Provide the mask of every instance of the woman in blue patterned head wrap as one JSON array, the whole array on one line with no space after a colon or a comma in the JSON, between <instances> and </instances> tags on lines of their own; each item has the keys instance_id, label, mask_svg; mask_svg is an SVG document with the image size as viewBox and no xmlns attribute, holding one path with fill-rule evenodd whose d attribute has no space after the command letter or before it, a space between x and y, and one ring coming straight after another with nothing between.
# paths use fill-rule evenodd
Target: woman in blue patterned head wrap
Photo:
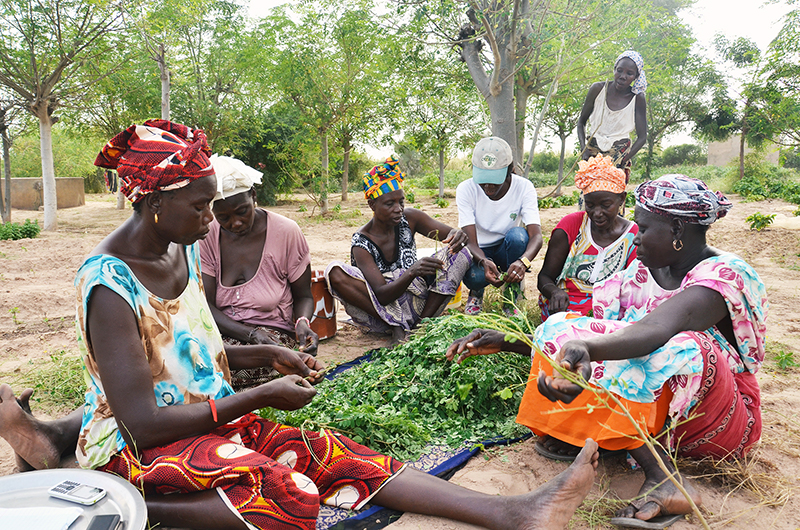
<instances>
[{"instance_id":1,"label":"woman in blue patterned head wrap","mask_svg":"<svg viewBox=\"0 0 800 530\"><path fill-rule=\"evenodd\" d=\"M590 87L577 124L577 132L584 160L601 153L612 158L616 166L624 170L629 179L630 174L631 160L646 142L647 136L646 104L645 93L647 84L643 60L639 53L630 50L622 53L614 63L613 80L595 83ZM636 130L636 141L631 143L630 133ZM589 121L589 133L587 141L586 126Z\"/></svg>"}]
</instances>

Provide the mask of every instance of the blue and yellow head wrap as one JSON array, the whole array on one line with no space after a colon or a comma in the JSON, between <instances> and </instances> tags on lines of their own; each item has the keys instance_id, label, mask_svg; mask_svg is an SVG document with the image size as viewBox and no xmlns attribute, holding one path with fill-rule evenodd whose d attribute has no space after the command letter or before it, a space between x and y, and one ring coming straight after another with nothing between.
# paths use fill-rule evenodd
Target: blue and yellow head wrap
<instances>
[{"instance_id":1,"label":"blue and yellow head wrap","mask_svg":"<svg viewBox=\"0 0 800 530\"><path fill-rule=\"evenodd\" d=\"M383 164L377 165L364 174L363 183L366 199L374 199L384 194L402 189L402 185L405 175L398 167L399 160L393 155L390 155Z\"/></svg>"}]
</instances>

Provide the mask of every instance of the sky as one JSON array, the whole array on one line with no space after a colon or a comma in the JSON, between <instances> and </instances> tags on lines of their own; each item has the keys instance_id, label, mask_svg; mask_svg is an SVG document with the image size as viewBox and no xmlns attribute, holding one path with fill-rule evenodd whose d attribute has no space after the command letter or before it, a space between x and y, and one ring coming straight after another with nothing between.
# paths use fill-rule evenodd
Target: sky
<instances>
[{"instance_id":1,"label":"sky","mask_svg":"<svg viewBox=\"0 0 800 530\"><path fill-rule=\"evenodd\" d=\"M782 17L791 7L783 0L768 4L760 0L697 0L692 7L684 10L680 14L682 20L691 27L698 44L697 53L707 53L712 59L716 59L713 44L714 37L718 34L724 34L730 41L740 37L746 37L754 41L761 50L765 50L782 26ZM264 16L272 6L282 4L284 0L250 0L250 13L252 17ZM663 147L684 143L691 143L695 141L686 133L677 133L662 141ZM647 67L647 58L645 57L645 72ZM537 147L538 152L545 147ZM368 149L371 155L374 149Z\"/></svg>"}]
</instances>

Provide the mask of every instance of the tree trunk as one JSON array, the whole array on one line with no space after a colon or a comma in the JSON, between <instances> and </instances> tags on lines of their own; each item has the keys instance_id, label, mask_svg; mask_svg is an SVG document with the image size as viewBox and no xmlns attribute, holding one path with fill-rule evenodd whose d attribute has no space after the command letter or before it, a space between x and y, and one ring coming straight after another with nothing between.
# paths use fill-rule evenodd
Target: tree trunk
<instances>
[{"instance_id":1,"label":"tree trunk","mask_svg":"<svg viewBox=\"0 0 800 530\"><path fill-rule=\"evenodd\" d=\"M743 127L741 133L739 151L739 178L741 181L744 177L745 147L745 135L747 131L745 127Z\"/></svg>"},{"instance_id":2,"label":"tree trunk","mask_svg":"<svg viewBox=\"0 0 800 530\"><path fill-rule=\"evenodd\" d=\"M565 156L567 135L560 135L561 142L560 155L558 170L558 175L557 186L553 194L553 195L557 197L562 195L561 186L562 186L564 171Z\"/></svg>"},{"instance_id":3,"label":"tree trunk","mask_svg":"<svg viewBox=\"0 0 800 530\"><path fill-rule=\"evenodd\" d=\"M517 149L514 96L514 89L512 81L508 81L502 85L500 93L496 96L487 97L487 101L490 111L492 126L492 135L504 139L512 149L513 158L515 163L521 165L521 152ZM502 73L501 76L508 74Z\"/></svg>"},{"instance_id":4,"label":"tree trunk","mask_svg":"<svg viewBox=\"0 0 800 530\"><path fill-rule=\"evenodd\" d=\"M444 158L445 152L444 147L440 147L439 152L439 198L444 198Z\"/></svg>"},{"instance_id":5,"label":"tree trunk","mask_svg":"<svg viewBox=\"0 0 800 530\"><path fill-rule=\"evenodd\" d=\"M328 139L327 135L324 131L321 135L321 154L322 176L320 196L320 200L321 212L323 215L328 213L328 192L329 166Z\"/></svg>"},{"instance_id":6,"label":"tree trunk","mask_svg":"<svg viewBox=\"0 0 800 530\"><path fill-rule=\"evenodd\" d=\"M351 150L350 137L346 132L343 145L344 149L343 158L343 172L341 182L342 194L341 199L343 203L348 200L349 172L349 163Z\"/></svg>"},{"instance_id":7,"label":"tree trunk","mask_svg":"<svg viewBox=\"0 0 800 530\"><path fill-rule=\"evenodd\" d=\"M160 70L161 90L161 119L166 120L170 120L170 74L166 60L166 54L163 44L159 44L159 54L157 62Z\"/></svg>"},{"instance_id":8,"label":"tree trunk","mask_svg":"<svg viewBox=\"0 0 800 530\"><path fill-rule=\"evenodd\" d=\"M57 197L54 168L52 146L52 120L48 112L46 103L38 106L35 110L39 119L41 160L42 166L42 188L44 211L44 231L55 231L57 228Z\"/></svg>"},{"instance_id":9,"label":"tree trunk","mask_svg":"<svg viewBox=\"0 0 800 530\"><path fill-rule=\"evenodd\" d=\"M116 197L116 208L119 210L123 210L125 206L126 200L126 196L122 193L121 189L118 188L117 194Z\"/></svg>"},{"instance_id":10,"label":"tree trunk","mask_svg":"<svg viewBox=\"0 0 800 530\"><path fill-rule=\"evenodd\" d=\"M647 145L648 147L648 151L647 158L645 164L645 181L651 180L651 175L653 160L653 156L654 149L655 139L648 135Z\"/></svg>"},{"instance_id":11,"label":"tree trunk","mask_svg":"<svg viewBox=\"0 0 800 530\"><path fill-rule=\"evenodd\" d=\"M515 118L516 140L516 145L517 149L520 154L520 164L524 163L524 143L527 107L527 105L529 94L526 89L520 86L515 86Z\"/></svg>"},{"instance_id":12,"label":"tree trunk","mask_svg":"<svg viewBox=\"0 0 800 530\"><path fill-rule=\"evenodd\" d=\"M541 128L553 93L557 90L558 84L558 80L554 79L546 96L536 124L527 163L526 163L523 175L527 178L531 168L533 157Z\"/></svg>"},{"instance_id":13,"label":"tree trunk","mask_svg":"<svg viewBox=\"0 0 800 530\"><path fill-rule=\"evenodd\" d=\"M0 204L0 211L2 211L2 219L3 223L7 223L11 222L11 209L10 186L11 171L10 156L10 142L8 137L7 126L5 119L5 110L0 113L0 133L2 139L4 170L4 184L2 192L0 192L0 199L2 199L2 204Z\"/></svg>"}]
</instances>

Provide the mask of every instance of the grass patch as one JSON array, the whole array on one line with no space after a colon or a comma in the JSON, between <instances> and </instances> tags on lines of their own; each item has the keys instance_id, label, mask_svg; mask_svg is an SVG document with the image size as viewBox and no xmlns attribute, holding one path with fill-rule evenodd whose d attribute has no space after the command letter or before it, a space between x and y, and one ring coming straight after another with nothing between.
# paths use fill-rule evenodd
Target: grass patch
<instances>
[{"instance_id":1,"label":"grass patch","mask_svg":"<svg viewBox=\"0 0 800 530\"><path fill-rule=\"evenodd\" d=\"M82 361L78 355L61 350L45 358L29 362L30 367L29 371L5 374L2 380L7 380L16 391L26 388L31 388L35 390L32 400L40 405L37 409L49 413L71 410L84 404L86 387L84 383Z\"/></svg>"}]
</instances>

